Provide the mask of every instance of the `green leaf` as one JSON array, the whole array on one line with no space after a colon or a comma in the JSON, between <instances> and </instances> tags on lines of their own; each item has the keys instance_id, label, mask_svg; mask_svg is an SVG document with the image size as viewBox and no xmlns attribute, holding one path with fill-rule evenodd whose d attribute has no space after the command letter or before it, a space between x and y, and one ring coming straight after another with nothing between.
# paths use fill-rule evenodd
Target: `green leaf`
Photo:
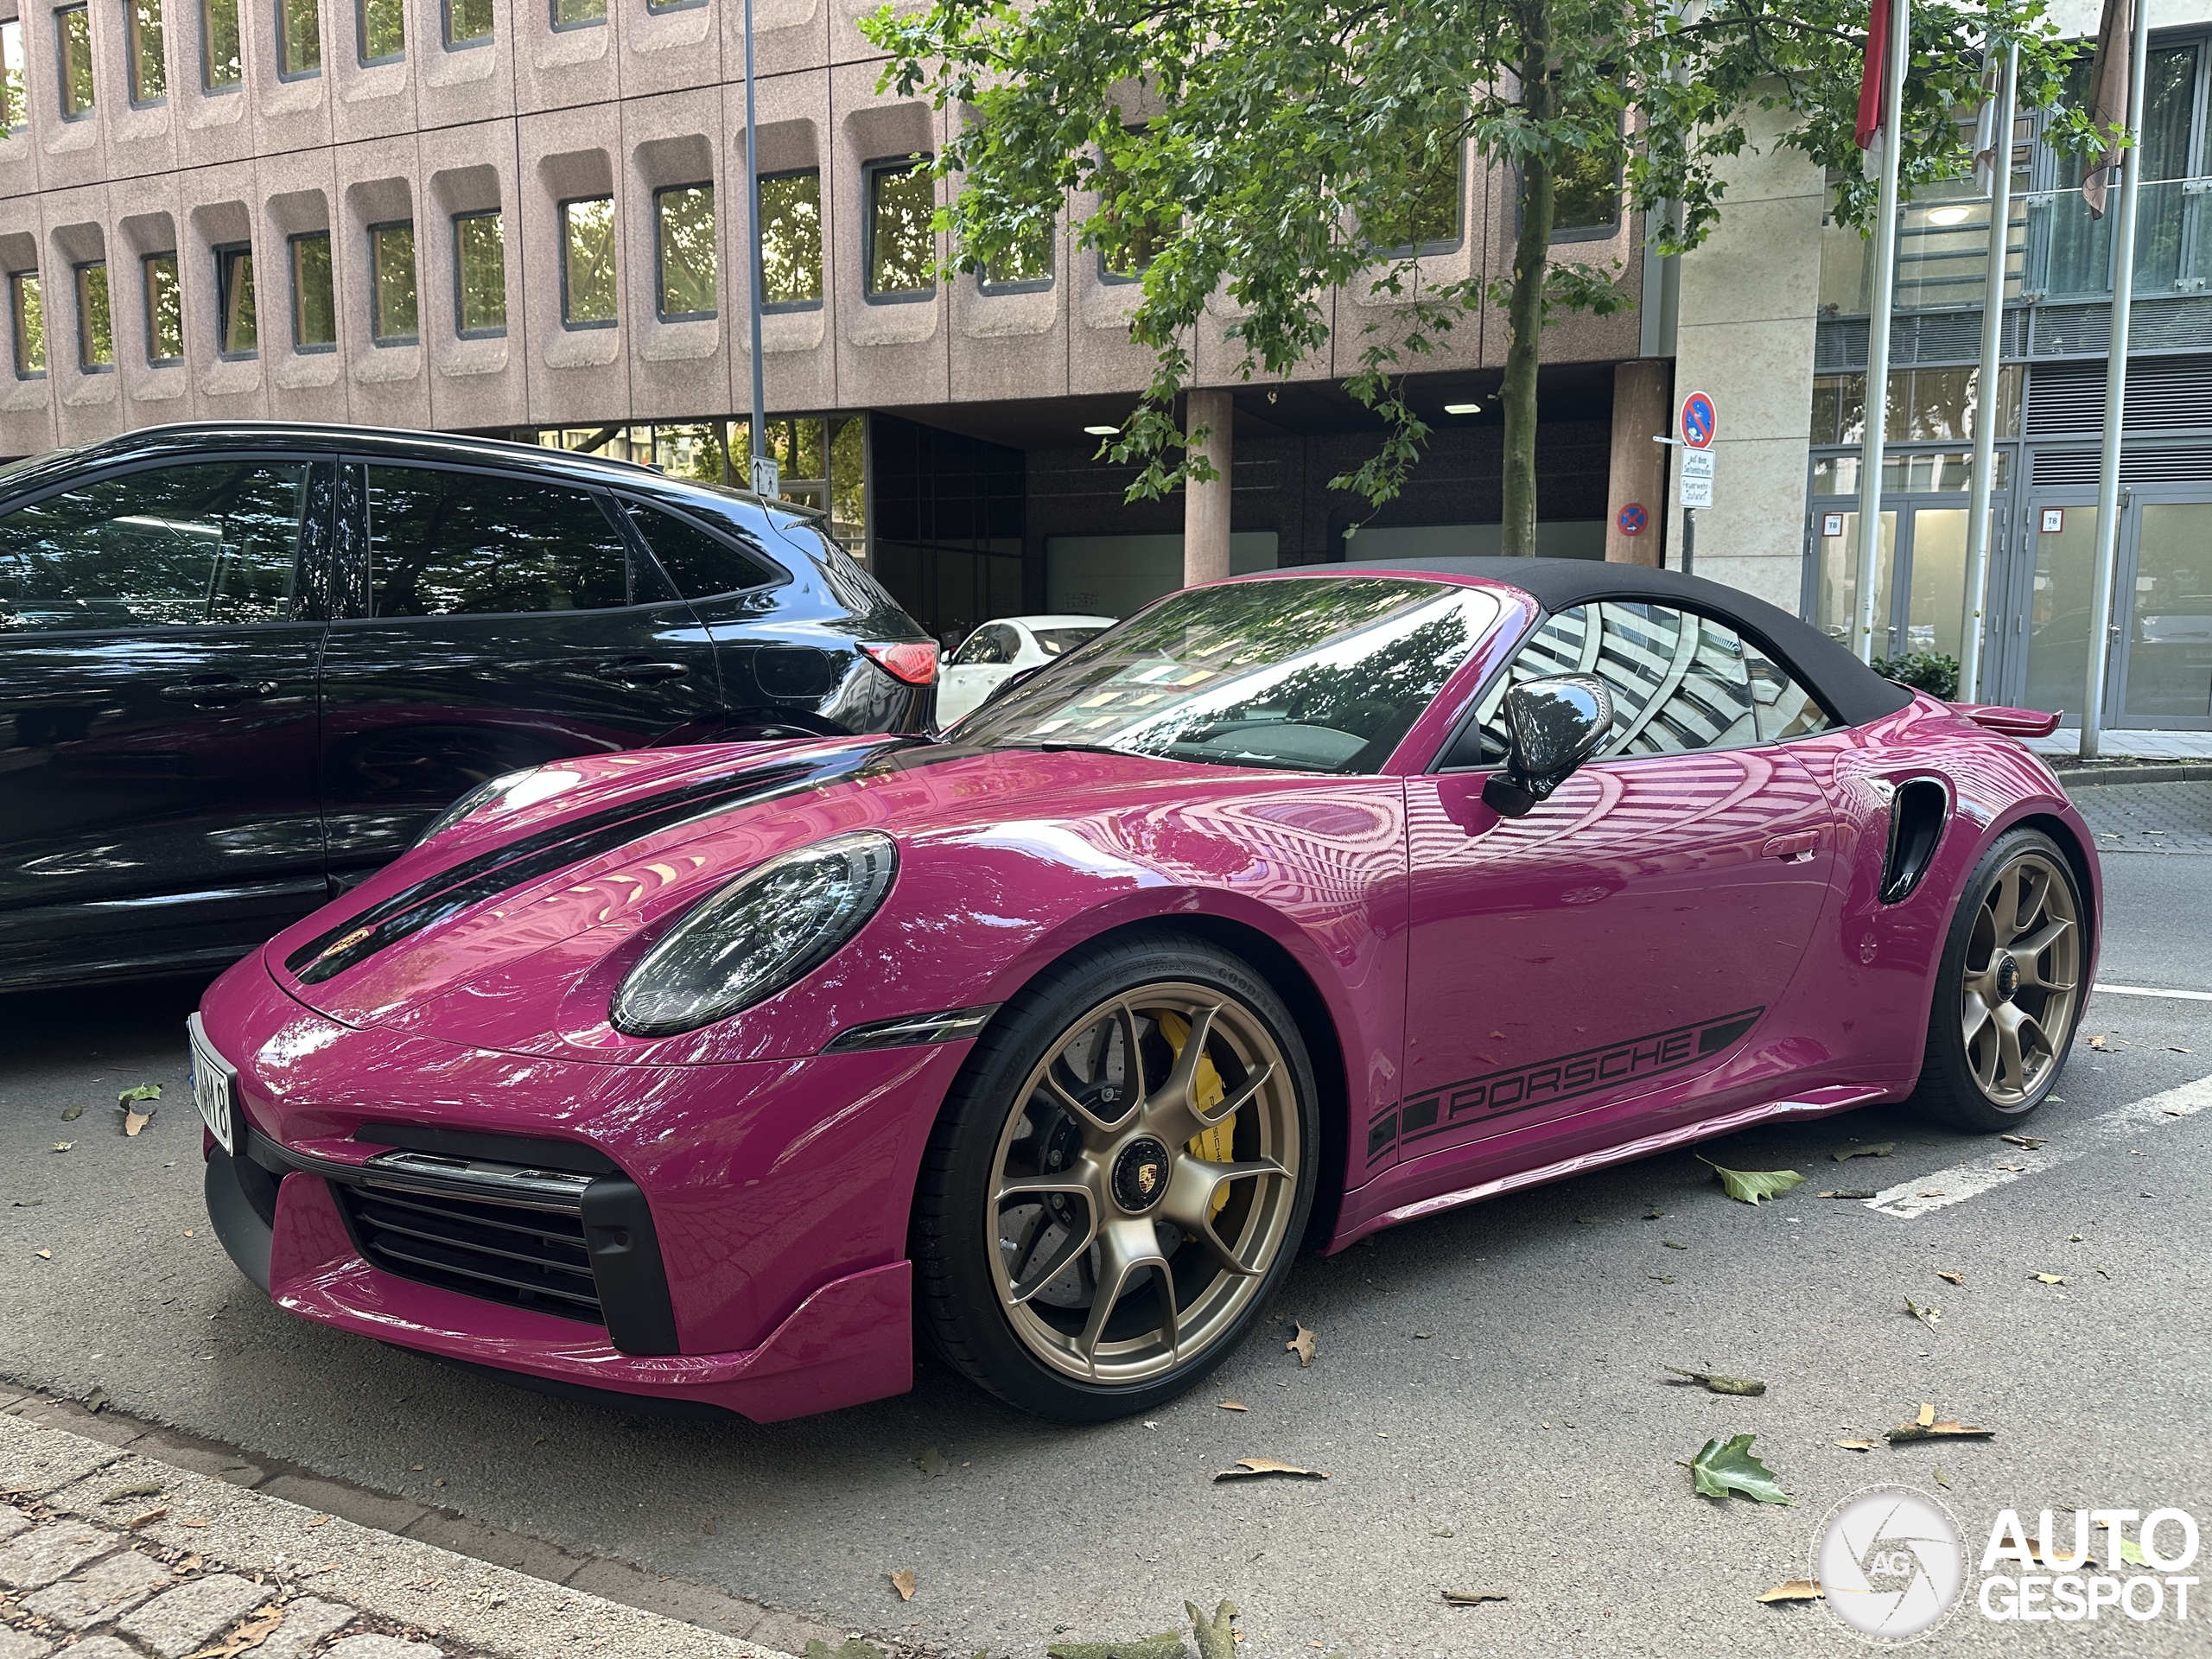
<instances>
[{"instance_id":1,"label":"green leaf","mask_svg":"<svg viewBox=\"0 0 2212 1659\"><path fill-rule=\"evenodd\" d=\"M163 1087L158 1084L144 1084L120 1092L118 1097L119 1105L126 1106L133 1103L161 1099Z\"/></svg>"},{"instance_id":2,"label":"green leaf","mask_svg":"<svg viewBox=\"0 0 2212 1659\"><path fill-rule=\"evenodd\" d=\"M1764 1395L1767 1386L1764 1380L1729 1376L1719 1374L1663 1365L1662 1369L1678 1376L1692 1379L1701 1384L1710 1392L1744 1396Z\"/></svg>"},{"instance_id":3,"label":"green leaf","mask_svg":"<svg viewBox=\"0 0 2212 1659\"><path fill-rule=\"evenodd\" d=\"M1764 1199L1774 1198L1804 1182L1806 1178L1794 1170L1763 1172L1744 1172L1727 1169L1701 1159L1715 1170L1728 1197L1755 1206Z\"/></svg>"},{"instance_id":4,"label":"green leaf","mask_svg":"<svg viewBox=\"0 0 2212 1659\"><path fill-rule=\"evenodd\" d=\"M1780 1487L1775 1476L1750 1451L1757 1436L1746 1433L1723 1442L1717 1439L1708 1441L1691 1463L1697 1494L1723 1499L1733 1490L1759 1502L1788 1505L1793 1502Z\"/></svg>"},{"instance_id":5,"label":"green leaf","mask_svg":"<svg viewBox=\"0 0 2212 1659\"><path fill-rule=\"evenodd\" d=\"M1895 1143L1885 1143L1856 1146L1835 1152L1831 1155L1834 1160L1840 1163L1854 1158L1865 1156L1886 1157L1892 1155L1895 1150Z\"/></svg>"}]
</instances>

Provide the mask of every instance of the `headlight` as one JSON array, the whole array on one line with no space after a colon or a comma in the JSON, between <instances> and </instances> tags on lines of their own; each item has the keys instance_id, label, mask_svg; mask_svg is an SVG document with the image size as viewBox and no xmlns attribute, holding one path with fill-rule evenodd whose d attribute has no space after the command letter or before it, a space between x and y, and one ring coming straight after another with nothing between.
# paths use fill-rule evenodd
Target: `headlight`
<instances>
[{"instance_id":1,"label":"headlight","mask_svg":"<svg viewBox=\"0 0 2212 1659\"><path fill-rule=\"evenodd\" d=\"M639 1037L666 1036L702 1027L772 995L810 972L849 940L877 910L890 890L896 867L895 844L880 831L858 831L770 858L693 909L627 975L613 997L609 1019L617 1031Z\"/></svg>"},{"instance_id":2,"label":"headlight","mask_svg":"<svg viewBox=\"0 0 2212 1659\"><path fill-rule=\"evenodd\" d=\"M461 796L436 817L419 836L414 845L419 847L498 800L504 810L513 810L548 799L582 783L582 775L571 770L541 766L519 769L486 781Z\"/></svg>"}]
</instances>

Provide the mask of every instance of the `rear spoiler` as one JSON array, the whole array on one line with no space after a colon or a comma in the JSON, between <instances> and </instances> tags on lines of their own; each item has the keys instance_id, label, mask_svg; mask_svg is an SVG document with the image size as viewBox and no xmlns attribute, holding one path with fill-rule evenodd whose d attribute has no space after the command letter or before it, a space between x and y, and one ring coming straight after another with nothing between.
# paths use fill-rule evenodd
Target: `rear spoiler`
<instances>
[{"instance_id":1,"label":"rear spoiler","mask_svg":"<svg viewBox=\"0 0 2212 1659\"><path fill-rule=\"evenodd\" d=\"M1991 731L2018 738L2050 736L2059 727L2061 714L2007 706L1959 703L1952 705L1957 714Z\"/></svg>"}]
</instances>

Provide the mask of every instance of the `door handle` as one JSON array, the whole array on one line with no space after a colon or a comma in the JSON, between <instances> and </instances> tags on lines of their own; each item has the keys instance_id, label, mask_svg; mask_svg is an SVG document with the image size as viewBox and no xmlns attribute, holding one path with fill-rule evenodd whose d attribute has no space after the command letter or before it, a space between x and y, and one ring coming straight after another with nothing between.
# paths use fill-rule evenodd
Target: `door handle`
<instances>
[{"instance_id":1,"label":"door handle","mask_svg":"<svg viewBox=\"0 0 2212 1659\"><path fill-rule=\"evenodd\" d=\"M192 681L162 687L158 695L164 701L205 706L224 706L271 695L280 690L277 681L249 681L234 678Z\"/></svg>"},{"instance_id":2,"label":"door handle","mask_svg":"<svg viewBox=\"0 0 2212 1659\"><path fill-rule=\"evenodd\" d=\"M683 678L690 671L687 664L672 662L630 659L599 664L594 671L597 677L626 684L647 683Z\"/></svg>"},{"instance_id":3,"label":"door handle","mask_svg":"<svg viewBox=\"0 0 2212 1659\"><path fill-rule=\"evenodd\" d=\"M1762 850L1762 856L1775 858L1785 862L1799 862L1808 861L1818 848L1820 837L1818 830L1809 830L1789 836L1772 838L1766 842Z\"/></svg>"}]
</instances>

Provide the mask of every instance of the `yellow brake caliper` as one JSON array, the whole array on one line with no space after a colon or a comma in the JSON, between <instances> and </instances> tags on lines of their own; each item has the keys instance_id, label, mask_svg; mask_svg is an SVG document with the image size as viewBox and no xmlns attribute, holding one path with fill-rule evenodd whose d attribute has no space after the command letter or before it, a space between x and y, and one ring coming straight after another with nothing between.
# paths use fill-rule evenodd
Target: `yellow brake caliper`
<instances>
[{"instance_id":1,"label":"yellow brake caliper","mask_svg":"<svg viewBox=\"0 0 2212 1659\"><path fill-rule=\"evenodd\" d=\"M1192 1155L1210 1162L1226 1163L1232 1160L1236 1114L1190 1140L1186 1147ZM1193 1081L1193 1103L1201 1112L1211 1112L1226 1098L1226 1088L1210 1055L1201 1054ZM1162 1009L1156 1016L1160 1030L1179 1063L1190 1034L1189 1023L1178 1014ZM1230 1187L1226 1183L1215 1190L1208 1215L1217 1215L1229 1201Z\"/></svg>"}]
</instances>

